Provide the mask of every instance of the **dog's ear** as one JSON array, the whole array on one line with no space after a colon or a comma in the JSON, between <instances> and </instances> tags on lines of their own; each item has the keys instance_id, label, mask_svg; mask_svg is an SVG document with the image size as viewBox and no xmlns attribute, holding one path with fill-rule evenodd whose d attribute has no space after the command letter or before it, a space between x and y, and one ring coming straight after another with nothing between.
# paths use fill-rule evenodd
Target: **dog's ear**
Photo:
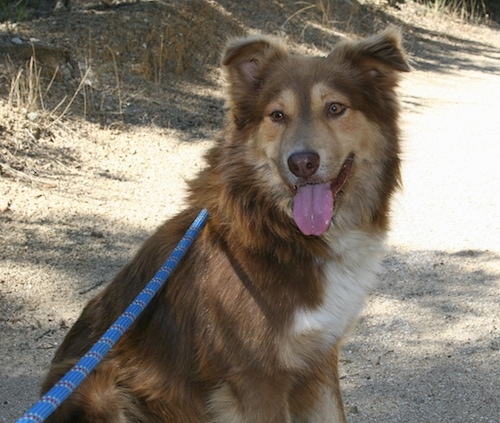
<instances>
[{"instance_id":1,"label":"dog's ear","mask_svg":"<svg viewBox=\"0 0 500 423\"><path fill-rule=\"evenodd\" d=\"M271 64L284 59L288 56L288 52L282 40L271 37L258 35L233 40L229 42L222 56L222 63L228 85L229 105L233 113L235 119L238 126L241 127L248 121L252 106L255 105L257 96Z\"/></svg>"},{"instance_id":2,"label":"dog's ear","mask_svg":"<svg viewBox=\"0 0 500 423\"><path fill-rule=\"evenodd\" d=\"M400 30L394 28L390 28L377 35L358 41L344 41L339 44L330 55L330 58L348 62L365 73L369 77L376 79L383 77L394 76L395 71L402 72L409 72L411 68L407 60L406 55L402 46L402 39ZM395 83L398 78L391 78Z\"/></svg>"}]
</instances>

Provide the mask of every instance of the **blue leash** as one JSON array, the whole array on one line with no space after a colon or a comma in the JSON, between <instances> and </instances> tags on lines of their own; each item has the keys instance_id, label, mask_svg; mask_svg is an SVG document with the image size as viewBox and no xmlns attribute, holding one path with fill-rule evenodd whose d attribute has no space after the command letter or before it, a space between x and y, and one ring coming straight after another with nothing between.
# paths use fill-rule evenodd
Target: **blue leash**
<instances>
[{"instance_id":1,"label":"blue leash","mask_svg":"<svg viewBox=\"0 0 500 423\"><path fill-rule=\"evenodd\" d=\"M158 271L153 278L138 295L125 311L94 345L63 378L58 381L49 391L22 416L16 423L42 423L83 381L98 364L132 324L145 308L163 285L177 265L182 259L205 224L208 217L207 209L203 209L194 221L184 236L164 264Z\"/></svg>"}]
</instances>

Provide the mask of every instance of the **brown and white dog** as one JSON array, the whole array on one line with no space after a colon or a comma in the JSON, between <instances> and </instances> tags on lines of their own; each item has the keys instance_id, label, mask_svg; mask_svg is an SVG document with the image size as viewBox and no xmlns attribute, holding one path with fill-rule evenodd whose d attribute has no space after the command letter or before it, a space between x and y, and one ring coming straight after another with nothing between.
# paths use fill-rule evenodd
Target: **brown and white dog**
<instances>
[{"instance_id":1,"label":"brown and white dog","mask_svg":"<svg viewBox=\"0 0 500 423\"><path fill-rule=\"evenodd\" d=\"M398 103L395 92L399 73L409 70L398 31L389 30L368 39L340 42L326 58L291 54L281 41L258 35L229 42L222 61L228 84L228 123L214 148L206 155L208 166L190 184L189 206L158 229L104 291L91 300L57 351L42 391L49 389L101 336L158 270L202 207L209 209L208 223L172 276L143 314L96 369L48 421L57 422L157 423L161 422L266 423L285 422L334 423L345 422L337 366L340 341L362 307L366 292L376 279L388 222L389 198L400 182Z\"/></svg>"}]
</instances>

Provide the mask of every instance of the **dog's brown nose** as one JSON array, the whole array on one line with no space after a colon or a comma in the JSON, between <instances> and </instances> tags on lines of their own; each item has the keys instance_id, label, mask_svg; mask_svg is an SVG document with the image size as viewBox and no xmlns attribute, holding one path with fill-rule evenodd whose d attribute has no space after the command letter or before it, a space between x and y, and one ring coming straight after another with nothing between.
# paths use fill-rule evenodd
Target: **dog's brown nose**
<instances>
[{"instance_id":1,"label":"dog's brown nose","mask_svg":"<svg viewBox=\"0 0 500 423\"><path fill-rule=\"evenodd\" d=\"M320 162L320 158L318 154L310 152L293 153L288 159L287 163L290 170L295 176L300 177L306 178L312 176L317 170L319 166Z\"/></svg>"}]
</instances>

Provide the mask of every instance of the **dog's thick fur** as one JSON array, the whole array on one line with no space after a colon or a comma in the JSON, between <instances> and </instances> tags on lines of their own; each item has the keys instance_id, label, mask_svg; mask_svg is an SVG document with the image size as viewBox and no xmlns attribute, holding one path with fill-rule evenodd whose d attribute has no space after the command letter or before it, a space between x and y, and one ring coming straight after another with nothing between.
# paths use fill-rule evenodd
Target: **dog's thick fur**
<instances>
[{"instance_id":1,"label":"dog's thick fur","mask_svg":"<svg viewBox=\"0 0 500 423\"><path fill-rule=\"evenodd\" d=\"M229 42L222 59L228 85L228 122L217 144L206 156L208 165L190 185L189 206L158 229L104 291L90 301L56 353L42 390L47 391L91 347L140 291L164 262L202 207L209 209L208 223L173 275L141 316L97 368L48 420L52 422L133 423L181 422L256 423L295 422L322 423L345 422L337 368L340 339L361 309L367 288L375 281L383 242L387 228L390 196L399 184L398 103L395 92L399 72L409 70L397 31L389 30L365 40L340 42L326 58L290 54L282 41L258 35Z\"/></svg>"}]
</instances>

